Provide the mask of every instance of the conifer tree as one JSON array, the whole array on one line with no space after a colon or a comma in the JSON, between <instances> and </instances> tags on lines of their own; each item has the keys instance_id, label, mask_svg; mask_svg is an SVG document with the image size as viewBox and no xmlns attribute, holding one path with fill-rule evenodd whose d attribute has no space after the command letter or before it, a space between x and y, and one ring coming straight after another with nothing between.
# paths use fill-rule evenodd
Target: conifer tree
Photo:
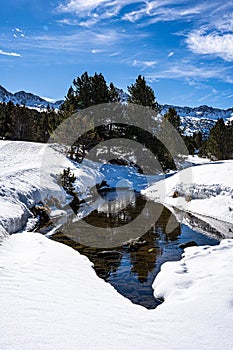
<instances>
[{"instance_id":1,"label":"conifer tree","mask_svg":"<svg viewBox=\"0 0 233 350\"><path fill-rule=\"evenodd\" d=\"M109 86L109 92L108 90L109 96L109 101L112 102L120 102L120 99L119 94L116 88L112 82L111 82Z\"/></svg>"},{"instance_id":2,"label":"conifer tree","mask_svg":"<svg viewBox=\"0 0 233 350\"><path fill-rule=\"evenodd\" d=\"M179 133L181 133L180 124L181 126L181 121L180 117L175 109L175 108L171 107L173 108L170 107L168 110L168 111L164 116L166 120L170 122Z\"/></svg>"},{"instance_id":3,"label":"conifer tree","mask_svg":"<svg viewBox=\"0 0 233 350\"><path fill-rule=\"evenodd\" d=\"M158 111L159 109L158 103L156 101L154 92L151 87L146 84L145 78L140 75L139 75L135 83L129 86L128 87L128 91L130 95L129 98L129 102L132 103L144 106L147 106Z\"/></svg>"},{"instance_id":4,"label":"conifer tree","mask_svg":"<svg viewBox=\"0 0 233 350\"><path fill-rule=\"evenodd\" d=\"M101 72L100 74L95 73L93 77L91 77L91 105L96 105L109 102L109 92L107 84L105 79Z\"/></svg>"},{"instance_id":5,"label":"conifer tree","mask_svg":"<svg viewBox=\"0 0 233 350\"><path fill-rule=\"evenodd\" d=\"M214 127L210 130L210 134L208 139L206 141L201 148L200 153L202 155L216 159L221 159L223 160L228 159L233 157L233 128L232 123L225 125L224 121L221 117L216 123Z\"/></svg>"}]
</instances>

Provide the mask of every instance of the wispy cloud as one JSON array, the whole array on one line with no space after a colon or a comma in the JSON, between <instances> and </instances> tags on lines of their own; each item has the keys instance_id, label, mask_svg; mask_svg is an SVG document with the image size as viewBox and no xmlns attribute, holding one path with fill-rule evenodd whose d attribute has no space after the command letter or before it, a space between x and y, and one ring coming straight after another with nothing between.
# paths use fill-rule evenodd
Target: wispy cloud
<instances>
[{"instance_id":1,"label":"wispy cloud","mask_svg":"<svg viewBox=\"0 0 233 350\"><path fill-rule=\"evenodd\" d=\"M179 79L186 80L188 84L190 80L194 79L195 81L199 80L203 80L211 78L214 78L225 81L227 80L227 69L224 67L219 67L211 66L207 68L205 67L196 67L195 65L187 64L181 62L179 65L168 66L164 69L159 69L155 72L146 75L146 78L151 82L156 81L159 79Z\"/></svg>"},{"instance_id":2,"label":"wispy cloud","mask_svg":"<svg viewBox=\"0 0 233 350\"><path fill-rule=\"evenodd\" d=\"M8 56L17 57L22 57L22 55L18 53L14 52L8 52L0 49L0 55Z\"/></svg>"},{"instance_id":3,"label":"wispy cloud","mask_svg":"<svg viewBox=\"0 0 233 350\"><path fill-rule=\"evenodd\" d=\"M132 65L137 67L141 67L141 71L143 71L148 68L153 68L156 64L158 62L154 61L145 61L133 60L133 61Z\"/></svg>"},{"instance_id":4,"label":"wispy cloud","mask_svg":"<svg viewBox=\"0 0 233 350\"><path fill-rule=\"evenodd\" d=\"M213 96L213 93L210 93L206 95L201 97L201 98L198 99L199 102L201 102L207 99L212 96Z\"/></svg>"},{"instance_id":5,"label":"wispy cloud","mask_svg":"<svg viewBox=\"0 0 233 350\"><path fill-rule=\"evenodd\" d=\"M140 20L145 17L149 17L147 24L150 24L158 22L164 22L177 20L184 19L189 19L197 16L206 11L207 7L211 7L203 3L197 4L187 3L187 1L169 1L151 1L145 2L144 6L141 9L132 11L127 13L122 18L131 22L136 22Z\"/></svg>"},{"instance_id":6,"label":"wispy cloud","mask_svg":"<svg viewBox=\"0 0 233 350\"><path fill-rule=\"evenodd\" d=\"M191 32L186 40L189 49L193 52L198 54L209 55L214 55L222 58L227 61L233 61L233 34L220 34L215 32L208 34L203 33L200 29L195 31Z\"/></svg>"},{"instance_id":7,"label":"wispy cloud","mask_svg":"<svg viewBox=\"0 0 233 350\"><path fill-rule=\"evenodd\" d=\"M16 49L17 46L24 50L29 50L35 52L35 50L44 50L58 52L68 52L72 53L77 52L87 52L98 53L104 51L108 51L109 53L116 52L116 47L120 44L122 40L128 40L129 42L134 39L126 33L111 29L99 30L89 30L69 31L65 33L60 34L53 33L39 34L37 35L33 34L21 39L20 43L14 42L8 42L12 49Z\"/></svg>"},{"instance_id":8,"label":"wispy cloud","mask_svg":"<svg viewBox=\"0 0 233 350\"><path fill-rule=\"evenodd\" d=\"M76 24L87 27L91 27L92 26L101 20L113 17L119 14L120 10L125 6L132 3L136 3L138 1L130 0L121 0L117 1L103 0L69 0L64 3L60 4L57 9L58 13L71 14L75 14L79 20Z\"/></svg>"},{"instance_id":9,"label":"wispy cloud","mask_svg":"<svg viewBox=\"0 0 233 350\"><path fill-rule=\"evenodd\" d=\"M226 9L221 8L222 2L219 0L213 0L210 2L203 2L203 0L190 1L184 0L146 0L142 1L134 0L68 0L61 3L57 8L57 12L69 15L74 15L77 19L62 19L63 23L68 24L77 24L88 27L92 26L100 21L109 19L118 16L117 20L122 20L135 23L145 18L147 18L143 25L159 22L179 20L187 20L194 19L198 20L202 17L210 18L209 15L216 12L216 20L218 17L217 12L223 11L227 13Z\"/></svg>"},{"instance_id":10,"label":"wispy cloud","mask_svg":"<svg viewBox=\"0 0 233 350\"><path fill-rule=\"evenodd\" d=\"M97 49L92 49L91 52L93 54L103 53L104 51L105 50Z\"/></svg>"},{"instance_id":11,"label":"wispy cloud","mask_svg":"<svg viewBox=\"0 0 233 350\"><path fill-rule=\"evenodd\" d=\"M174 54L174 52L170 52L168 55L168 57L172 57Z\"/></svg>"}]
</instances>

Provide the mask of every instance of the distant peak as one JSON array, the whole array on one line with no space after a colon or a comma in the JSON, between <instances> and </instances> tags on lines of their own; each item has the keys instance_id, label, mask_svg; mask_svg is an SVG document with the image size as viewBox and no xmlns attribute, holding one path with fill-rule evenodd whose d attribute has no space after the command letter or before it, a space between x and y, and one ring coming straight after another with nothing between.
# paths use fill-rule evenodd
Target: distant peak
<instances>
[{"instance_id":1,"label":"distant peak","mask_svg":"<svg viewBox=\"0 0 233 350\"><path fill-rule=\"evenodd\" d=\"M50 99L44 98L29 92L26 92L22 90L15 93L14 94L8 91L2 86L0 84L0 102L7 102L11 101L15 104L24 105L31 108L34 108L42 110L46 109L48 105L52 108L57 109L61 106L60 105L65 101L59 100L61 101L57 101Z\"/></svg>"}]
</instances>

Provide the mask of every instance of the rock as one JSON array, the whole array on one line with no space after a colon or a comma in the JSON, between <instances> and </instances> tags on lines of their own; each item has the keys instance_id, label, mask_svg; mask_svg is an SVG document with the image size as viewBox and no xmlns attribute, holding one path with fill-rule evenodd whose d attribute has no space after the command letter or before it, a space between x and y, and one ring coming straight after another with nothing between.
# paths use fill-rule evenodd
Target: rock
<instances>
[{"instance_id":1,"label":"rock","mask_svg":"<svg viewBox=\"0 0 233 350\"><path fill-rule=\"evenodd\" d=\"M180 196L179 192L178 191L174 191L172 198L176 198Z\"/></svg>"},{"instance_id":2,"label":"rock","mask_svg":"<svg viewBox=\"0 0 233 350\"><path fill-rule=\"evenodd\" d=\"M185 248L194 246L198 246L198 244L194 241L188 241L188 242L181 244L178 246L182 249L186 249Z\"/></svg>"}]
</instances>

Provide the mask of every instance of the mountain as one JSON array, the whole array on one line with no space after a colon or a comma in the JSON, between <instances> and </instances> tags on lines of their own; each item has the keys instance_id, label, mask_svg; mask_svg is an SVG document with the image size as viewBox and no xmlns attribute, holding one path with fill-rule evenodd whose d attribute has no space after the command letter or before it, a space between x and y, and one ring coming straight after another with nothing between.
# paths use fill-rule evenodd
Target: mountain
<instances>
[{"instance_id":1,"label":"mountain","mask_svg":"<svg viewBox=\"0 0 233 350\"><path fill-rule=\"evenodd\" d=\"M116 89L118 93L119 97L121 103L126 103L128 101L129 97L129 96L123 89L117 88Z\"/></svg>"},{"instance_id":2,"label":"mountain","mask_svg":"<svg viewBox=\"0 0 233 350\"><path fill-rule=\"evenodd\" d=\"M210 107L205 105L197 107L192 108L187 106L183 107L168 105L161 105L161 114L165 114L170 108L174 108L177 112L181 119L181 128L184 135L190 136L197 132L201 131L202 135L203 135L204 139L208 138L210 130L216 123L217 119L222 118L224 119L226 123L230 120L233 120L233 108L225 109L221 109Z\"/></svg>"},{"instance_id":3,"label":"mountain","mask_svg":"<svg viewBox=\"0 0 233 350\"><path fill-rule=\"evenodd\" d=\"M41 110L46 109L48 105L52 108L57 109L58 109L63 102L62 100L58 101L53 101L49 99L46 99L28 92L22 91L17 92L13 94L0 85L0 102L7 102L12 101L14 104L25 105L26 107L33 108Z\"/></svg>"},{"instance_id":4,"label":"mountain","mask_svg":"<svg viewBox=\"0 0 233 350\"><path fill-rule=\"evenodd\" d=\"M214 108L204 105L197 107L192 108L187 106L183 107L165 104L161 106L161 114L163 115L171 108L175 108L178 114L181 118L181 125L184 135L191 135L195 132L201 131L204 137L208 137L210 129L213 127L217 119L222 118L227 122L229 120L233 120L233 108L225 109ZM63 100L55 101L38 96L24 91L20 91L13 94L0 85L0 102L7 102L11 101L15 104L24 105L30 108L33 108L41 111L47 108L48 104L51 108L58 109L64 101ZM121 89L117 88L121 102L124 103L128 102L129 95Z\"/></svg>"},{"instance_id":5,"label":"mountain","mask_svg":"<svg viewBox=\"0 0 233 350\"><path fill-rule=\"evenodd\" d=\"M166 105L161 105L162 109L161 113L164 114L168 111L169 108L174 108L181 117L187 117L185 116L200 118L204 118L211 119L216 121L217 119L221 118L225 119L225 120L233 117L233 108L225 109L223 109L215 108L204 105L197 107L193 107L195 108L184 106L186 107L182 107L164 104Z\"/></svg>"}]
</instances>

